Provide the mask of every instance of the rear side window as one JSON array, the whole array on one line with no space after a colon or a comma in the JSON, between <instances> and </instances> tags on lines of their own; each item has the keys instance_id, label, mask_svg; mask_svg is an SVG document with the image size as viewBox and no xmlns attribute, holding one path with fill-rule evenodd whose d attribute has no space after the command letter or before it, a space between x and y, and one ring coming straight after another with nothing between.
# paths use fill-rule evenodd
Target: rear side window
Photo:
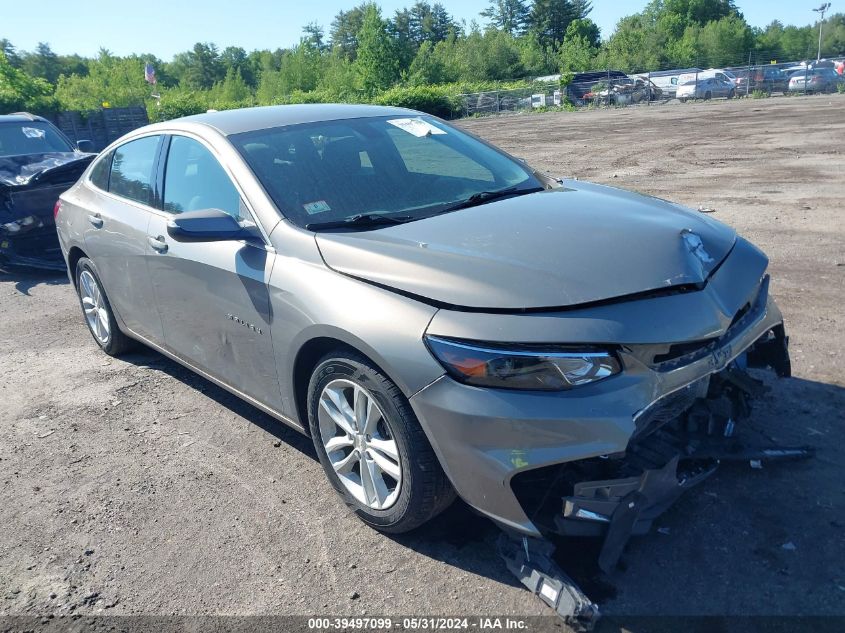
<instances>
[{"instance_id":1,"label":"rear side window","mask_svg":"<svg viewBox=\"0 0 845 633\"><path fill-rule=\"evenodd\" d=\"M153 169L160 139L158 135L128 142L114 150L109 182L109 191L115 194L146 205L152 205L152 192L154 176Z\"/></svg>"},{"instance_id":2,"label":"rear side window","mask_svg":"<svg viewBox=\"0 0 845 633\"><path fill-rule=\"evenodd\" d=\"M205 146L189 137L173 136L170 145L165 171L164 194L164 210L176 214L188 211L208 209L219 209L236 218L240 218L240 196L228 175L217 160Z\"/></svg>"},{"instance_id":3,"label":"rear side window","mask_svg":"<svg viewBox=\"0 0 845 633\"><path fill-rule=\"evenodd\" d=\"M91 183L98 188L107 191L109 183L109 178L113 155L113 152L109 152L97 161L92 168L89 179Z\"/></svg>"}]
</instances>

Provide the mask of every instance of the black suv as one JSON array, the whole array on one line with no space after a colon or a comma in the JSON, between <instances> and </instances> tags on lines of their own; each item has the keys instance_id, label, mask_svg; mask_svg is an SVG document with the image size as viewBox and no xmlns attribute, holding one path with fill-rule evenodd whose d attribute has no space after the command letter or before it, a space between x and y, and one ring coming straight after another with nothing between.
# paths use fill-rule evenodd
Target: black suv
<instances>
[{"instance_id":1,"label":"black suv","mask_svg":"<svg viewBox=\"0 0 845 633\"><path fill-rule=\"evenodd\" d=\"M55 228L53 211L59 196L76 181L96 154L92 153L93 145L90 141L79 141L76 146L58 129L44 118L26 113L17 113L8 115L0 115L0 263L60 270L65 268Z\"/></svg>"}]
</instances>

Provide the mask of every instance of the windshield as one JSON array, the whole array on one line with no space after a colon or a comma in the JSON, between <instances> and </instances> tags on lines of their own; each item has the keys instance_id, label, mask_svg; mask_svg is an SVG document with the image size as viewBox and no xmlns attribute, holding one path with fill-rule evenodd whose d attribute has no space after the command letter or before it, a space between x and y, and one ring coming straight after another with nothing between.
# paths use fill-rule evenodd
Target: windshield
<instances>
[{"instance_id":1,"label":"windshield","mask_svg":"<svg viewBox=\"0 0 845 633\"><path fill-rule=\"evenodd\" d=\"M73 148L51 125L38 121L31 121L21 122L17 121L12 123L0 123L0 157L5 156L40 154L55 152L74 152Z\"/></svg>"},{"instance_id":2,"label":"windshield","mask_svg":"<svg viewBox=\"0 0 845 633\"><path fill-rule=\"evenodd\" d=\"M472 137L434 118L425 116L394 116L339 120L268 129L234 135L230 138L282 213L299 226L338 222L368 215L394 215L408 221L445 211L475 195L502 191L536 190L543 187L526 167Z\"/></svg>"}]
</instances>

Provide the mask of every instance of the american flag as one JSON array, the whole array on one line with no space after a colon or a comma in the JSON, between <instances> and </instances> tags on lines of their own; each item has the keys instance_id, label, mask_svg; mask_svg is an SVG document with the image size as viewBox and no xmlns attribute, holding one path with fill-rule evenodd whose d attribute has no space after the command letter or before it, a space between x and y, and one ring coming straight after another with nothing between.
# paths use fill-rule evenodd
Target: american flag
<instances>
[{"instance_id":1,"label":"american flag","mask_svg":"<svg viewBox=\"0 0 845 633\"><path fill-rule=\"evenodd\" d=\"M144 69L144 76L146 81L150 84L155 85L156 83L155 69L151 63L146 63Z\"/></svg>"}]
</instances>

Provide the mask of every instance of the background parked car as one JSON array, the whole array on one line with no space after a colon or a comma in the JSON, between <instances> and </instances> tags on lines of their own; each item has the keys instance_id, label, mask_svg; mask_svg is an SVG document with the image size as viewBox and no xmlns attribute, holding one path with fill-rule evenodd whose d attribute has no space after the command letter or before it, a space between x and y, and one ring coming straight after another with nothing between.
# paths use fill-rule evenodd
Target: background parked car
<instances>
[{"instance_id":1,"label":"background parked car","mask_svg":"<svg viewBox=\"0 0 845 633\"><path fill-rule=\"evenodd\" d=\"M724 69L719 69L711 68L702 72L699 78L703 77L707 78L712 76L721 79L727 79L736 87L738 84L738 77L735 71Z\"/></svg>"},{"instance_id":2,"label":"background parked car","mask_svg":"<svg viewBox=\"0 0 845 633\"><path fill-rule=\"evenodd\" d=\"M714 76L696 80L689 80L678 87L676 95L681 102L685 102L688 99L703 99L708 100L715 97L720 97L733 98L736 94L736 88L733 82L726 77L718 77Z\"/></svg>"},{"instance_id":3,"label":"background parked car","mask_svg":"<svg viewBox=\"0 0 845 633\"><path fill-rule=\"evenodd\" d=\"M771 66L765 66L737 72L737 90L738 94L760 90L769 94L776 92L787 92L788 77L781 69Z\"/></svg>"},{"instance_id":4,"label":"background parked car","mask_svg":"<svg viewBox=\"0 0 845 633\"><path fill-rule=\"evenodd\" d=\"M0 262L9 264L61 270L65 267L55 229L53 210L60 194L66 190L78 179L95 155L86 151L92 148L90 141L79 141L76 148L65 135L44 118L25 113L0 116Z\"/></svg>"},{"instance_id":5,"label":"background parked car","mask_svg":"<svg viewBox=\"0 0 845 633\"><path fill-rule=\"evenodd\" d=\"M836 91L839 85L845 83L845 79L838 74L833 68L817 68L812 70L805 70L796 72L790 76L788 86L788 92L800 92L815 93L832 92Z\"/></svg>"}]
</instances>

